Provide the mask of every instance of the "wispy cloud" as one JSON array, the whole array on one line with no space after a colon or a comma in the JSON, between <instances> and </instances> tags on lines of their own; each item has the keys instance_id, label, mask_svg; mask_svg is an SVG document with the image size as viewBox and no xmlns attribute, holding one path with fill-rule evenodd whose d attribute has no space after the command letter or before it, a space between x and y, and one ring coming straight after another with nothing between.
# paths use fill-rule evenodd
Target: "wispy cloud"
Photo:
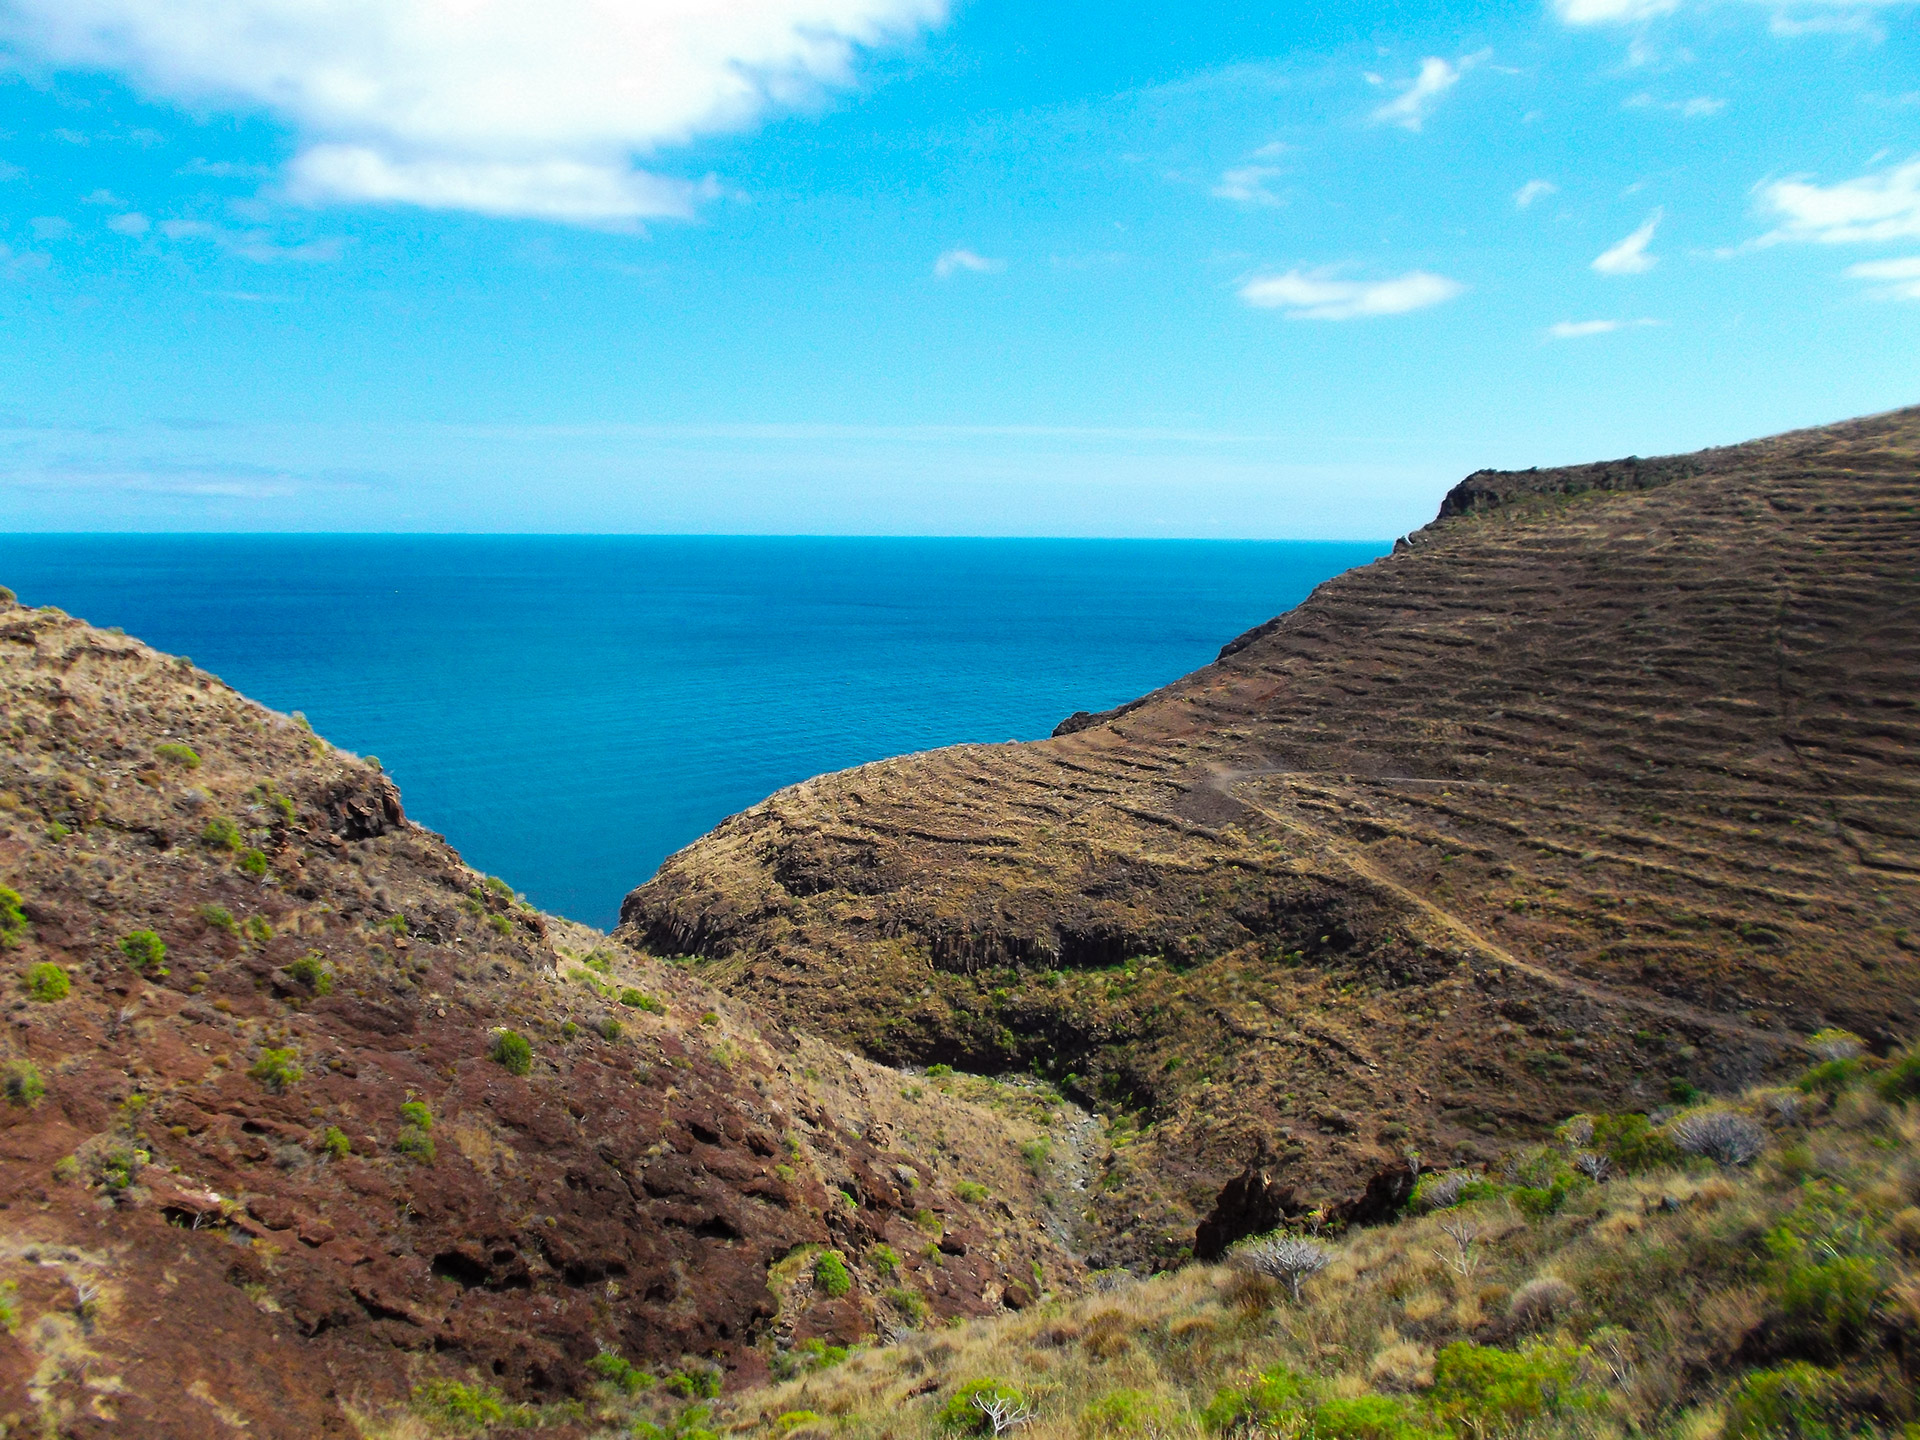
<instances>
[{"instance_id":1,"label":"wispy cloud","mask_svg":"<svg viewBox=\"0 0 1920 1440\"><path fill-rule=\"evenodd\" d=\"M1640 22L1669 13L1678 8L1679 0L1553 0L1552 9L1564 23L1575 25L1617 24Z\"/></svg>"},{"instance_id":2,"label":"wispy cloud","mask_svg":"<svg viewBox=\"0 0 1920 1440\"><path fill-rule=\"evenodd\" d=\"M1878 299L1920 300L1920 256L1888 260L1863 262L1850 266L1846 273L1850 278L1880 283L1871 293Z\"/></svg>"},{"instance_id":3,"label":"wispy cloud","mask_svg":"<svg viewBox=\"0 0 1920 1440\"><path fill-rule=\"evenodd\" d=\"M11 0L0 13L0 33L13 49L33 61L121 72L146 92L199 108L265 108L293 127L301 143L288 175L295 194L314 203L397 203L603 226L687 215L706 189L637 167L630 157L733 129L853 84L860 54L944 22L948 0L653 0L647 4L552 5L551 0L491 0L483 5L441 0L125 0Z\"/></svg>"},{"instance_id":4,"label":"wispy cloud","mask_svg":"<svg viewBox=\"0 0 1920 1440\"><path fill-rule=\"evenodd\" d=\"M1714 116L1726 108L1726 100L1710 97L1695 97L1680 101L1660 100L1650 94L1642 92L1629 97L1622 102L1622 108L1637 110L1656 110L1676 115L1684 119L1695 119Z\"/></svg>"},{"instance_id":5,"label":"wispy cloud","mask_svg":"<svg viewBox=\"0 0 1920 1440\"><path fill-rule=\"evenodd\" d=\"M107 228L119 234L130 237L137 237L145 234L151 227L151 223L147 216L138 212L129 212L114 216L107 221Z\"/></svg>"},{"instance_id":6,"label":"wispy cloud","mask_svg":"<svg viewBox=\"0 0 1920 1440\"><path fill-rule=\"evenodd\" d=\"M1324 268L1310 271L1296 270L1279 275L1257 277L1244 283L1238 293L1246 304L1259 308L1284 310L1290 318L1329 320L1335 321L1403 314L1441 304L1461 294L1466 287L1448 277L1417 270L1395 278L1373 281L1341 279L1335 269Z\"/></svg>"},{"instance_id":7,"label":"wispy cloud","mask_svg":"<svg viewBox=\"0 0 1920 1440\"><path fill-rule=\"evenodd\" d=\"M1645 273L1653 268L1658 258L1648 253L1648 249L1663 215L1663 210L1657 209L1635 231L1597 257L1590 267L1598 273L1610 276L1621 276Z\"/></svg>"},{"instance_id":8,"label":"wispy cloud","mask_svg":"<svg viewBox=\"0 0 1920 1440\"><path fill-rule=\"evenodd\" d=\"M1523 210L1530 208L1535 201L1558 192L1559 187L1552 182L1542 179L1536 179L1528 182L1515 193L1514 200L1516 208Z\"/></svg>"},{"instance_id":9,"label":"wispy cloud","mask_svg":"<svg viewBox=\"0 0 1920 1440\"><path fill-rule=\"evenodd\" d=\"M1424 122L1448 92L1456 86L1463 74L1486 56L1482 53L1464 58L1457 65L1439 57L1428 57L1423 60L1418 74L1399 95L1374 111L1371 117L1375 123L1396 125L1417 133L1423 128Z\"/></svg>"},{"instance_id":10,"label":"wispy cloud","mask_svg":"<svg viewBox=\"0 0 1920 1440\"><path fill-rule=\"evenodd\" d=\"M1210 193L1215 197L1240 203L1271 207L1281 204L1280 198L1267 188L1267 182L1283 173L1279 167L1256 165L1250 165L1226 170Z\"/></svg>"},{"instance_id":11,"label":"wispy cloud","mask_svg":"<svg viewBox=\"0 0 1920 1440\"><path fill-rule=\"evenodd\" d=\"M964 248L955 248L942 253L934 263L933 272L939 279L946 279L963 272L988 274L999 273L1006 269L1006 260L983 257L972 250Z\"/></svg>"},{"instance_id":12,"label":"wispy cloud","mask_svg":"<svg viewBox=\"0 0 1920 1440\"><path fill-rule=\"evenodd\" d=\"M1761 208L1779 218L1782 223L1757 242L1764 245L1791 240L1833 244L1883 242L1920 237L1920 157L1884 171L1823 187L1801 177L1766 183L1757 189Z\"/></svg>"},{"instance_id":13,"label":"wispy cloud","mask_svg":"<svg viewBox=\"0 0 1920 1440\"><path fill-rule=\"evenodd\" d=\"M1855 31L1874 28L1866 12L1909 4L1912 0L1753 0L1755 7L1772 11L1771 26L1776 34L1786 35L1835 30ZM1576 26L1641 24L1681 9L1684 0L1552 0L1552 10L1564 23Z\"/></svg>"},{"instance_id":14,"label":"wispy cloud","mask_svg":"<svg viewBox=\"0 0 1920 1440\"><path fill-rule=\"evenodd\" d=\"M340 259L346 243L335 236L284 244L265 230L235 231L204 221L184 219L168 219L158 225L159 234L170 241L207 241L230 253L258 264L294 263L327 263Z\"/></svg>"},{"instance_id":15,"label":"wispy cloud","mask_svg":"<svg viewBox=\"0 0 1920 1440\"><path fill-rule=\"evenodd\" d=\"M1624 329L1653 327L1661 324L1657 320L1641 318L1629 320L1607 319L1559 322L1548 327L1547 334L1554 339L1578 339L1614 333Z\"/></svg>"}]
</instances>

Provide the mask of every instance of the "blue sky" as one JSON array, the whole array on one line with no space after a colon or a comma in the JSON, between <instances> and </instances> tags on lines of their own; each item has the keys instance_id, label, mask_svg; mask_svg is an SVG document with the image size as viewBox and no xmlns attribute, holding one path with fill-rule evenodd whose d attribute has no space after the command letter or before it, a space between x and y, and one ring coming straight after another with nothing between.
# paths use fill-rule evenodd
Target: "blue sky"
<instances>
[{"instance_id":1,"label":"blue sky","mask_svg":"<svg viewBox=\"0 0 1920 1440\"><path fill-rule=\"evenodd\" d=\"M1444 487L1467 470L1687 449L1920 401L1920 6L1891 0L1608 0L1303 7L857 0L0 0L0 529L301 529L1387 537L1426 521Z\"/></svg>"}]
</instances>

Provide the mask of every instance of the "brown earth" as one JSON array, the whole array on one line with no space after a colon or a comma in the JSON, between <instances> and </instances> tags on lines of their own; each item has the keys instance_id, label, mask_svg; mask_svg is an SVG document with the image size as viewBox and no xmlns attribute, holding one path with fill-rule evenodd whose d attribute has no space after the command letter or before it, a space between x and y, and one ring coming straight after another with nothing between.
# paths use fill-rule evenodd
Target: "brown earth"
<instances>
[{"instance_id":1,"label":"brown earth","mask_svg":"<svg viewBox=\"0 0 1920 1440\"><path fill-rule=\"evenodd\" d=\"M1727 1090L1799 1062L1803 1034L1838 1023L1885 1047L1919 1027L1920 409L1689 456L1468 478L1393 555L1324 584L1302 606L1230 643L1215 664L1113 713L1073 717L1047 742L964 746L869 765L783 790L682 851L626 900L620 935L657 953L698 955L704 976L773 1013L891 1062L944 1061L987 1073L1034 1068L1113 1115L1114 1152L1087 1203L1096 1263L1164 1263L1184 1254L1227 1181L1258 1157L1239 1190L1303 1207L1353 1192L1411 1148L1433 1161L1487 1155L1584 1108L1650 1108L1690 1086Z\"/></svg>"},{"instance_id":2,"label":"brown earth","mask_svg":"<svg viewBox=\"0 0 1920 1440\"><path fill-rule=\"evenodd\" d=\"M0 1434L307 1437L350 1433L433 1377L458 1378L534 1402L592 1393L586 1364L605 1349L662 1375L716 1364L745 1384L810 1337L842 1341L913 1318L984 1314L1048 1284L1073 1289L1078 1266L1038 1224L1037 1183L1018 1150L1066 1113L1036 1090L983 1086L974 1104L751 1016L693 976L527 907L407 819L386 777L181 661L0 593L0 883L22 897L18 926L0 904L0 1066L11 1089L0 1097ZM854 1285L839 1299L812 1284L811 1246L840 1250ZM521 1077L488 1057L499 1026L531 1042L531 1070ZM142 969L119 944L139 930L159 935L166 958ZM58 964L73 987L64 998L35 998L30 971ZM411 1100L428 1106L430 1130L402 1114Z\"/></svg>"}]
</instances>

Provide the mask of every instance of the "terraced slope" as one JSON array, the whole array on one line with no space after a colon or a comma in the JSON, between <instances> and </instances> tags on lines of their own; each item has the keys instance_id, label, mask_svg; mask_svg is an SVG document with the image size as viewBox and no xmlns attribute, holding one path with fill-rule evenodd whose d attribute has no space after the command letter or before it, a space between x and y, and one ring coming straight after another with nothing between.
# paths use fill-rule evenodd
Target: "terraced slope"
<instances>
[{"instance_id":1,"label":"terraced slope","mask_svg":"<svg viewBox=\"0 0 1920 1440\"><path fill-rule=\"evenodd\" d=\"M1048 1120L1029 1095L1008 1113L933 1092L903 1097L903 1077L758 1020L690 976L527 907L407 819L387 778L191 666L0 592L0 1435L344 1435L438 1381L471 1385L471 1403L573 1402L539 1412L557 1435L588 1432L601 1351L649 1371L754 1381L808 1340L843 1342L916 1316L978 1315L1030 1299L1038 1277L1070 1291L1078 1268L1038 1225L1037 1186L1019 1152ZM844 1257L846 1286L815 1283L812 1257L824 1247Z\"/></svg>"},{"instance_id":2,"label":"terraced slope","mask_svg":"<svg viewBox=\"0 0 1920 1440\"><path fill-rule=\"evenodd\" d=\"M1297 1207L1351 1188L1411 1147L1432 1159L1492 1150L1580 1108L1642 1108L1688 1086L1729 1088L1792 1059L1801 1033L1838 1023L1886 1045L1920 1026L1920 764L1920 410L1690 456L1470 478L1448 495L1439 518L1380 561L1324 584L1304 605L1229 644L1218 662L1109 716L1075 716L1048 742L943 749L820 778L777 794L680 853L626 900L621 935L658 952L700 955L707 976L739 995L883 1058L1050 1072L1115 1114L1121 1145L1086 1210L1097 1260L1143 1263L1180 1254L1225 1181L1258 1153L1270 1192Z\"/></svg>"}]
</instances>

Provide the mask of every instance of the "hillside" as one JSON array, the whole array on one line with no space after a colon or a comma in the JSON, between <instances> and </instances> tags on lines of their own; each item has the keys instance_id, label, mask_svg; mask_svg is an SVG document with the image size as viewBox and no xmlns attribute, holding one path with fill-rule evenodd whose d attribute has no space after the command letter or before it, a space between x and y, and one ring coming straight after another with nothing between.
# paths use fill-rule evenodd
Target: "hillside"
<instances>
[{"instance_id":1,"label":"hillside","mask_svg":"<svg viewBox=\"0 0 1920 1440\"><path fill-rule=\"evenodd\" d=\"M0 592L0 966L6 986L0 1089L0 1435L315 1436L372 1433L424 1396L449 1415L517 1412L562 1435L592 1429L584 1398L618 1380L629 1410L792 1371L873 1330L989 1312L1077 1286L1078 1265L1049 1235L1023 1148L1085 1121L1042 1087L973 1082L951 1095L754 1017L692 976L530 908L405 817L398 793L375 764L335 751L296 718L270 713L184 661Z\"/></svg>"},{"instance_id":2,"label":"hillside","mask_svg":"<svg viewBox=\"0 0 1920 1440\"><path fill-rule=\"evenodd\" d=\"M792 1026L811 1028L889 1063L942 1062L985 1073L1034 1070L1110 1116L1113 1150L1078 1216L1092 1263L1148 1268L1203 1250L1375 1184L1382 1197L1405 1187L1407 1151L1431 1164L1481 1162L1583 1110L1645 1110L1698 1090L1729 1091L1800 1062L1802 1035L1841 1024L1882 1054L1920 1027L1920 803L1920 409L1695 455L1469 478L1391 556L1322 585L1304 605L1228 644L1215 664L1114 713L1074 717L1042 743L953 747L818 778L773 796L673 857L626 901L620 936L657 954L698 956L700 974Z\"/></svg>"}]
</instances>

